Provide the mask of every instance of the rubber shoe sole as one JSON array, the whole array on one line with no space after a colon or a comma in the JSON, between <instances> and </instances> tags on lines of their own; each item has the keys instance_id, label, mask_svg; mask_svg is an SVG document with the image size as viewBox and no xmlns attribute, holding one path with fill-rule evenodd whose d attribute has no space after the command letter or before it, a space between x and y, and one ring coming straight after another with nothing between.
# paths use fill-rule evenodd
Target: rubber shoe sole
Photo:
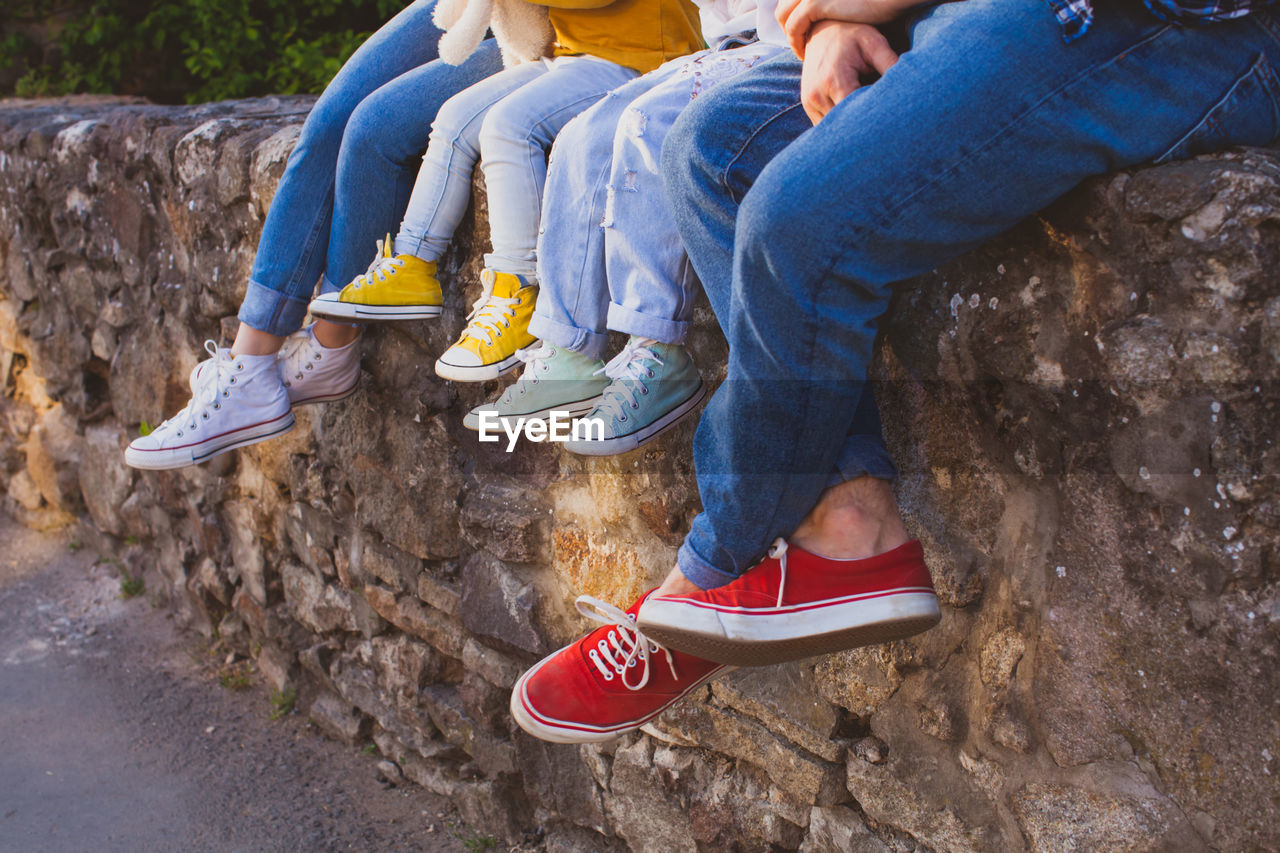
<instances>
[{"instance_id":1,"label":"rubber shoe sole","mask_svg":"<svg viewBox=\"0 0 1280 853\"><path fill-rule=\"evenodd\" d=\"M933 593L913 591L897 593L878 593L836 603L818 602L763 611L745 612L675 600L649 599L638 614L638 623L645 635L678 651L720 663L738 666L766 666L906 638L935 626L941 618L937 597Z\"/></svg>"},{"instance_id":2,"label":"rubber shoe sole","mask_svg":"<svg viewBox=\"0 0 1280 853\"><path fill-rule=\"evenodd\" d=\"M540 715L531 707L525 691L525 685L555 654L542 660L523 675L513 687L510 703L510 711L513 718L522 729L535 737L552 743L573 744L605 742L639 728L713 678L731 671L734 667L718 667L691 684L689 688L660 707L639 719L606 726L597 726L586 723L560 720Z\"/></svg>"},{"instance_id":3,"label":"rubber shoe sole","mask_svg":"<svg viewBox=\"0 0 1280 853\"><path fill-rule=\"evenodd\" d=\"M493 364L474 366L466 366L453 364L446 362L442 358L437 360L435 367L437 375L444 379L461 382L478 382L496 379L516 368L522 363L517 355L513 354L499 362Z\"/></svg>"},{"instance_id":4,"label":"rubber shoe sole","mask_svg":"<svg viewBox=\"0 0 1280 853\"><path fill-rule=\"evenodd\" d=\"M310 397L303 399L290 399L291 406L295 407L342 400L353 395L359 387L359 377L345 390L325 395L319 395Z\"/></svg>"},{"instance_id":5,"label":"rubber shoe sole","mask_svg":"<svg viewBox=\"0 0 1280 853\"><path fill-rule=\"evenodd\" d=\"M236 448L261 442L288 432L295 426L296 420L293 411L289 410L278 418L234 430L180 447L151 450L138 449L131 446L125 451L125 462L131 467L147 470L162 470L186 467L202 463L216 456Z\"/></svg>"},{"instance_id":6,"label":"rubber shoe sole","mask_svg":"<svg viewBox=\"0 0 1280 853\"><path fill-rule=\"evenodd\" d=\"M578 455L595 456L605 456L618 455L632 451L657 439L695 409L707 396L707 383L700 383L696 391L688 398L658 419L646 426L631 433L607 439L595 440L572 440L564 443L565 449Z\"/></svg>"},{"instance_id":7,"label":"rubber shoe sole","mask_svg":"<svg viewBox=\"0 0 1280 853\"><path fill-rule=\"evenodd\" d=\"M525 413L515 413L498 416L499 425L511 420L509 426L514 428L516 419L523 419L527 422L533 420L549 420L553 412L562 413L569 418L578 418L590 412L602 399L601 394L585 400L566 402L552 407ZM464 415L463 426L473 431L479 431L480 427L479 415L473 410Z\"/></svg>"},{"instance_id":8,"label":"rubber shoe sole","mask_svg":"<svg viewBox=\"0 0 1280 853\"><path fill-rule=\"evenodd\" d=\"M442 305L412 305L394 306L372 305L314 300L310 306L310 312L313 316L329 319L350 322L384 322L402 320L431 319L439 317L442 312Z\"/></svg>"}]
</instances>

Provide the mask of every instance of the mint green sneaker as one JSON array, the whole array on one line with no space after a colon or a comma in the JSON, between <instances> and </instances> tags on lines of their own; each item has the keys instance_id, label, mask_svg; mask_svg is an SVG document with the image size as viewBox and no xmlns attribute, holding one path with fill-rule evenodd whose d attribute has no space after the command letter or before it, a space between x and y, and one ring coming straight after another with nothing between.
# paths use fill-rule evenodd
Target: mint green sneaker
<instances>
[{"instance_id":1,"label":"mint green sneaker","mask_svg":"<svg viewBox=\"0 0 1280 853\"><path fill-rule=\"evenodd\" d=\"M693 411L707 394L698 371L685 349L680 345L660 343L652 339L632 336L622 351L607 364L603 372L612 380L603 393L601 402L574 424L574 437L563 446L576 454L599 456L621 454L637 448L655 439Z\"/></svg>"},{"instance_id":2,"label":"mint green sneaker","mask_svg":"<svg viewBox=\"0 0 1280 853\"><path fill-rule=\"evenodd\" d=\"M567 413L565 417L576 418L592 410L601 401L601 393L610 383L604 375L603 360L591 358L578 352L546 344L540 345L518 350L515 356L526 365L519 380L511 386L495 401L477 406L464 417L463 426L476 431L480 430L482 414L492 413L494 429L505 419L546 420L553 411Z\"/></svg>"}]
</instances>

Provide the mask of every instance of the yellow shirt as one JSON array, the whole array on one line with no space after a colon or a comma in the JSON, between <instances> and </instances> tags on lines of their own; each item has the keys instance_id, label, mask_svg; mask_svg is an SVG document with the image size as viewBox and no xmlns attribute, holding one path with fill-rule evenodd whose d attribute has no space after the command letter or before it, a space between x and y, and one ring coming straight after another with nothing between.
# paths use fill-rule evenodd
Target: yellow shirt
<instances>
[{"instance_id":1,"label":"yellow shirt","mask_svg":"<svg viewBox=\"0 0 1280 853\"><path fill-rule=\"evenodd\" d=\"M697 10L690 0L528 0L549 7L549 18L556 33L555 55L592 55L644 73L656 68L667 60L692 53L704 47Z\"/></svg>"}]
</instances>

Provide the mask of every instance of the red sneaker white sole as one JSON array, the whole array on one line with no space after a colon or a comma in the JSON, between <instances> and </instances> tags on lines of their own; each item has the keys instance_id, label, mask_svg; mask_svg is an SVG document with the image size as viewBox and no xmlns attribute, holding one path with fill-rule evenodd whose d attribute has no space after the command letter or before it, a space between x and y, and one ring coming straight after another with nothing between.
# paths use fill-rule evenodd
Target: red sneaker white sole
<instances>
[{"instance_id":1,"label":"red sneaker white sole","mask_svg":"<svg viewBox=\"0 0 1280 853\"><path fill-rule=\"evenodd\" d=\"M713 662L743 666L769 665L904 638L924 631L940 622L941 612L920 544L914 540L883 554L863 559L846 560L825 558L778 540L766 559L726 586L691 594L648 597L637 612L636 623L645 634L664 646Z\"/></svg>"},{"instance_id":2,"label":"red sneaker white sole","mask_svg":"<svg viewBox=\"0 0 1280 853\"><path fill-rule=\"evenodd\" d=\"M819 602L804 606L776 608L772 612L755 610L747 615L670 599L653 599L640 610L639 619L643 631L655 641L694 656L737 666L765 666L905 638L929 629L940 621L941 615L936 595L932 592L896 591L865 599Z\"/></svg>"},{"instance_id":3,"label":"red sneaker white sole","mask_svg":"<svg viewBox=\"0 0 1280 853\"><path fill-rule=\"evenodd\" d=\"M555 743L576 744L608 741L641 727L714 677L732 671L734 667L725 666L717 667L689 684L685 690L655 709L638 718L601 725L579 721L561 720L539 712L528 695L527 685L547 663L570 647L566 648L542 660L523 675L514 686L510 702L510 711L514 720L524 731L542 740Z\"/></svg>"}]
</instances>

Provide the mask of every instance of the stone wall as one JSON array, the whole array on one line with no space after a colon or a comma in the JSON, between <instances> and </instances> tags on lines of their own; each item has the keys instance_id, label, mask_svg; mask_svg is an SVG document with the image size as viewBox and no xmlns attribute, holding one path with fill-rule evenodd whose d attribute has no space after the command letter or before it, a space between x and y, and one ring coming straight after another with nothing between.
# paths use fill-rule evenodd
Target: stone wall
<instances>
[{"instance_id":1,"label":"stone wall","mask_svg":"<svg viewBox=\"0 0 1280 853\"><path fill-rule=\"evenodd\" d=\"M442 319L369 330L360 392L339 403L301 411L293 434L185 471L140 473L124 467L121 450L143 420L154 424L181 405L203 340L231 330L264 213L309 100L271 99L181 108L102 100L0 103L0 488L7 511L37 528L84 519L161 606L254 663L273 685L296 688L300 705L326 732L355 744L373 741L416 782L449 795L482 832L555 850L1259 850L1279 847L1280 581L1276 378L1280 377L1280 155L1253 150L1096 180L998 242L902 288L876 367L888 435L904 471L898 491L933 565L945 612L940 626L914 639L770 669L744 670L717 681L637 735L592 748L545 745L515 730L505 710L510 686L524 667L585 630L571 603L582 592L625 603L665 573L697 507L687 425L653 447L616 459L585 460L540 444L509 455L461 428L462 412L498 388L445 384L430 369L474 297L478 255L470 222L445 266L448 296ZM704 304L692 346L706 374L719 372L725 346Z\"/></svg>"}]
</instances>

